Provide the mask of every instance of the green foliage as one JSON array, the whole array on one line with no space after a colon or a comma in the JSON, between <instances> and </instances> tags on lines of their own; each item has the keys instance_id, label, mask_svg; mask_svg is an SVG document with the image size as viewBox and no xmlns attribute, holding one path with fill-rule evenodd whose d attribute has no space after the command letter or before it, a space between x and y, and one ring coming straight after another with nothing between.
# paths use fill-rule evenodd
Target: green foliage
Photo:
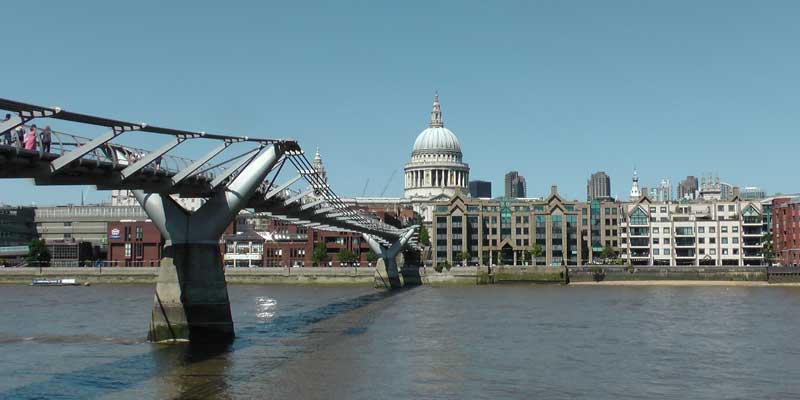
<instances>
[{"instance_id":1,"label":"green foliage","mask_svg":"<svg viewBox=\"0 0 800 400\"><path fill-rule=\"evenodd\" d=\"M603 250L601 254L601 257L605 259L613 259L617 257L617 253L610 245L606 245Z\"/></svg>"},{"instance_id":2,"label":"green foliage","mask_svg":"<svg viewBox=\"0 0 800 400\"><path fill-rule=\"evenodd\" d=\"M437 272L441 272L445 269L449 271L451 269L451 265L447 262L445 261L443 262L438 263L434 266L434 270Z\"/></svg>"},{"instance_id":3,"label":"green foliage","mask_svg":"<svg viewBox=\"0 0 800 400\"><path fill-rule=\"evenodd\" d=\"M430 240L428 231L424 225L421 225L419 229L419 241L422 245L426 246L430 246Z\"/></svg>"},{"instance_id":4,"label":"green foliage","mask_svg":"<svg viewBox=\"0 0 800 400\"><path fill-rule=\"evenodd\" d=\"M35 262L41 265L48 265L51 259L51 255L48 249L44 240L38 239L34 239L31 243L29 247L29 253L27 257L27 262Z\"/></svg>"},{"instance_id":5,"label":"green foliage","mask_svg":"<svg viewBox=\"0 0 800 400\"><path fill-rule=\"evenodd\" d=\"M603 268L598 266L596 266L589 269L592 273L594 281L599 282L605 279L605 273Z\"/></svg>"},{"instance_id":6,"label":"green foliage","mask_svg":"<svg viewBox=\"0 0 800 400\"><path fill-rule=\"evenodd\" d=\"M542 247L539 243L534 243L530 250L530 254L535 258L543 257L545 253Z\"/></svg>"},{"instance_id":7,"label":"green foliage","mask_svg":"<svg viewBox=\"0 0 800 400\"><path fill-rule=\"evenodd\" d=\"M367 254L366 256L366 260L371 263L373 263L377 262L378 258L378 256L374 251L370 250Z\"/></svg>"},{"instance_id":8,"label":"green foliage","mask_svg":"<svg viewBox=\"0 0 800 400\"><path fill-rule=\"evenodd\" d=\"M324 244L319 243L314 246L312 254L312 261L314 266L318 266L327 262L329 258L327 254L327 250Z\"/></svg>"},{"instance_id":9,"label":"green foliage","mask_svg":"<svg viewBox=\"0 0 800 400\"><path fill-rule=\"evenodd\" d=\"M359 258L357 254L347 249L342 249L336 256L338 261L343 264L350 264L358 261Z\"/></svg>"}]
</instances>

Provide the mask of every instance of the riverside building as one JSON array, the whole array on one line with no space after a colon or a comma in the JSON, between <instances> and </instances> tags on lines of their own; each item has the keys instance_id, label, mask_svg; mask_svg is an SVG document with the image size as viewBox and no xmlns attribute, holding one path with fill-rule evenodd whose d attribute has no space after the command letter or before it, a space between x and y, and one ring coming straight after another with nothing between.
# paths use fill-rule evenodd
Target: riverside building
<instances>
[{"instance_id":1,"label":"riverside building","mask_svg":"<svg viewBox=\"0 0 800 400\"><path fill-rule=\"evenodd\" d=\"M645 196L638 201L625 204L620 226L622 257L634 265L727 265L731 266L760 265L764 262L762 252L763 220L761 203L734 199L730 201L714 200L691 203L655 202Z\"/></svg>"},{"instance_id":2,"label":"riverside building","mask_svg":"<svg viewBox=\"0 0 800 400\"><path fill-rule=\"evenodd\" d=\"M476 199L458 195L436 204L433 214L433 226L431 230L432 257L435 264L447 262L452 265L485 265L489 264L554 266L586 264L599 257L605 244L617 250L619 243L619 203L596 200L592 203L563 200L554 185L549 196L544 200L500 198L496 199ZM541 253L537 258L533 248L541 249Z\"/></svg>"}]
</instances>

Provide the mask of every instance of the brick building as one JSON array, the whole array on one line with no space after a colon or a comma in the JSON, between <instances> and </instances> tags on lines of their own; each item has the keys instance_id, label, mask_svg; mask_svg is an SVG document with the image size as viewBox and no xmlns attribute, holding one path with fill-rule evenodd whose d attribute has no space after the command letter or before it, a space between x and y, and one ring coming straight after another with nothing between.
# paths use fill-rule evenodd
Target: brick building
<instances>
[{"instance_id":1,"label":"brick building","mask_svg":"<svg viewBox=\"0 0 800 400\"><path fill-rule=\"evenodd\" d=\"M800 265L800 198L777 198L772 201L772 212L773 240L774 252L779 263L783 266L796 266Z\"/></svg>"},{"instance_id":2,"label":"brick building","mask_svg":"<svg viewBox=\"0 0 800 400\"><path fill-rule=\"evenodd\" d=\"M163 244L163 240L157 227L149 220L125 220L116 222L109 222L107 234L108 241L107 252L107 259L113 266L132 267L155 267L159 266Z\"/></svg>"}]
</instances>

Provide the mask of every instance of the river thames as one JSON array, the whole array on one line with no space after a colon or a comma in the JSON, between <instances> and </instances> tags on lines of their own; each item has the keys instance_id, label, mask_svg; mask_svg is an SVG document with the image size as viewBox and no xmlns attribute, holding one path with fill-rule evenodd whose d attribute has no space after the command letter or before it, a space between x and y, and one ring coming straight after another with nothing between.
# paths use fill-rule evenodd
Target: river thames
<instances>
[{"instance_id":1,"label":"river thames","mask_svg":"<svg viewBox=\"0 0 800 400\"><path fill-rule=\"evenodd\" d=\"M53 287L3 286L0 292L0 399L51 398L200 398L389 399L412 398L459 399L537 398L560 399L665 399L800 398L800 288L738 287L584 287L540 286L424 287L388 293L362 287L264 286L229 286L238 339L231 345L221 349L198 349L190 345L154 345L144 341L154 289L150 286L96 286L88 287Z\"/></svg>"}]
</instances>

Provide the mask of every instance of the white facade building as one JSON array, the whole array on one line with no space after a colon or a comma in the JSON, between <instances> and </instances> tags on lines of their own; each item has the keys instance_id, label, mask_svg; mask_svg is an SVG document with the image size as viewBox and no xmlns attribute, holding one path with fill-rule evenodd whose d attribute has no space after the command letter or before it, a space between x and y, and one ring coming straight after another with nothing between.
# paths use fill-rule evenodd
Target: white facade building
<instances>
[{"instance_id":1,"label":"white facade building","mask_svg":"<svg viewBox=\"0 0 800 400\"><path fill-rule=\"evenodd\" d=\"M762 206L760 202L715 200L692 203L653 202L645 197L639 201L625 204L625 211L620 222L620 246L622 250L622 257L628 260L634 265L730 265L735 266L763 264L762 247Z\"/></svg>"}]
</instances>

